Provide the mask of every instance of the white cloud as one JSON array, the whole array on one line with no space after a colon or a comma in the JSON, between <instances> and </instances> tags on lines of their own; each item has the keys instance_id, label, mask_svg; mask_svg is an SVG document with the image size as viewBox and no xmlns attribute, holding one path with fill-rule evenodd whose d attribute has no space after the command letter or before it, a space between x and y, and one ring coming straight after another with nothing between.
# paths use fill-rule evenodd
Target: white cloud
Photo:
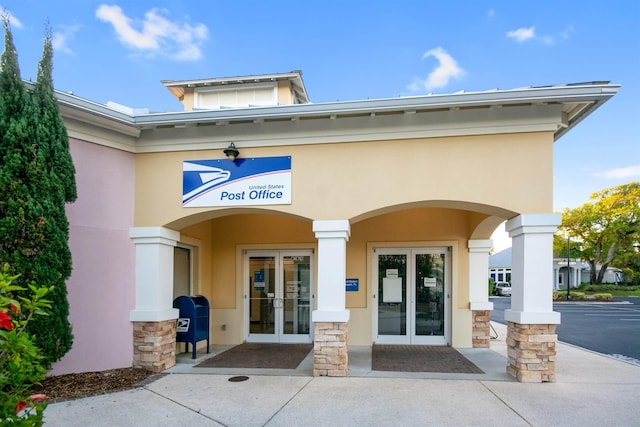
<instances>
[{"instance_id":1,"label":"white cloud","mask_svg":"<svg viewBox=\"0 0 640 427\"><path fill-rule=\"evenodd\" d=\"M200 23L193 25L182 23L173 22L165 17L166 10L152 9L145 14L144 20L133 20L125 15L119 6L102 4L96 11L96 17L102 21L112 24L121 42L130 49L152 55L162 55L178 61L190 61L202 58L201 43L208 38L208 29L205 25Z\"/></svg>"},{"instance_id":2,"label":"white cloud","mask_svg":"<svg viewBox=\"0 0 640 427\"><path fill-rule=\"evenodd\" d=\"M551 45L555 44L555 40L553 36L542 36L541 39L542 40L544 44Z\"/></svg>"},{"instance_id":3,"label":"white cloud","mask_svg":"<svg viewBox=\"0 0 640 427\"><path fill-rule=\"evenodd\" d=\"M574 27L572 25L568 25L563 31L560 36L564 39L568 39L574 31Z\"/></svg>"},{"instance_id":4,"label":"white cloud","mask_svg":"<svg viewBox=\"0 0 640 427\"><path fill-rule=\"evenodd\" d=\"M521 28L514 30L510 31L506 33L507 37L514 39L518 42L523 42L531 39L535 37L535 27L534 26L527 28Z\"/></svg>"},{"instance_id":5,"label":"white cloud","mask_svg":"<svg viewBox=\"0 0 640 427\"><path fill-rule=\"evenodd\" d=\"M17 28L24 28L24 26L20 20L14 15L6 9L1 6L0 7L1 13L4 18L5 15L8 19L11 26Z\"/></svg>"},{"instance_id":6,"label":"white cloud","mask_svg":"<svg viewBox=\"0 0 640 427\"><path fill-rule=\"evenodd\" d=\"M620 168L616 168L600 172L593 173L595 176L610 179L616 179L627 178L640 177L640 165L634 165L628 167Z\"/></svg>"},{"instance_id":7,"label":"white cloud","mask_svg":"<svg viewBox=\"0 0 640 427\"><path fill-rule=\"evenodd\" d=\"M534 26L527 28L521 28L507 32L506 36L520 43L532 40L536 40L546 45L554 45L559 40L565 40L569 39L574 30L573 26L569 25L563 31L558 34L552 35L538 35Z\"/></svg>"},{"instance_id":8,"label":"white cloud","mask_svg":"<svg viewBox=\"0 0 640 427\"><path fill-rule=\"evenodd\" d=\"M438 62L438 66L428 75L426 80L414 76L413 82L406 87L413 92L425 90L429 91L433 89L445 87L451 78L459 78L464 74L464 70L459 67L456 60L441 47L437 47L428 51L423 55L423 60L433 56Z\"/></svg>"},{"instance_id":9,"label":"white cloud","mask_svg":"<svg viewBox=\"0 0 640 427\"><path fill-rule=\"evenodd\" d=\"M69 42L75 37L75 33L80 29L80 26L75 25L73 26L61 26L59 31L53 32L52 37L52 45L55 51L63 52L69 54L75 54L69 46Z\"/></svg>"}]
</instances>

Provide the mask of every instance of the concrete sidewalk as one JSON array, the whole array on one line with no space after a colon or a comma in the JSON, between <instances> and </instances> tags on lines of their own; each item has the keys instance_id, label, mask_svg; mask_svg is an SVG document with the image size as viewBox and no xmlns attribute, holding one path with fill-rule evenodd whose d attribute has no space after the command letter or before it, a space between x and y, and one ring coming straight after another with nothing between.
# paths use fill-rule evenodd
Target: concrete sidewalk
<instances>
[{"instance_id":1,"label":"concrete sidewalk","mask_svg":"<svg viewBox=\"0 0 640 427\"><path fill-rule=\"evenodd\" d=\"M500 338L492 342L492 350L462 352L487 373L482 375L387 373L373 372L366 368L366 353L350 350L350 372L347 378L315 378L300 372L243 372L250 378L242 382L229 382L229 377L242 372L206 372L183 363L169 370L169 374L140 389L52 404L45 411L46 426L321 426L454 425L507 426L623 426L640 425L640 367L622 361L561 343L557 345L556 383L534 384L518 383L504 373L506 364L505 325L494 324Z\"/></svg>"}]
</instances>

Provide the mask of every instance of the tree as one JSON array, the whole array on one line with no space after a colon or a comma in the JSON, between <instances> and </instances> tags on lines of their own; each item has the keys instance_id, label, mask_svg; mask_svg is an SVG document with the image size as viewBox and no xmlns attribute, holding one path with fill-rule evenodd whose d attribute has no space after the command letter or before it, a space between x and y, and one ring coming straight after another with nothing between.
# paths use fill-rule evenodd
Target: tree
<instances>
[{"instance_id":1,"label":"tree","mask_svg":"<svg viewBox=\"0 0 640 427\"><path fill-rule=\"evenodd\" d=\"M69 151L67 136L54 94L51 74L53 50L50 29L46 33L42 57L39 63L37 80L32 91L28 91L20 77L8 19L3 20L5 32L5 51L2 56L0 74L0 115L5 119L0 125L1 138L0 151L5 154L0 163L0 263L9 263L13 273L20 272L17 284L26 289L31 282L53 289L49 295L52 305L51 314L45 319L35 319L28 326L44 356L46 365L51 365L70 350L73 338L68 318L68 302L65 282L71 274L71 254L68 246L69 230L64 204L76 199L75 172ZM5 92L5 88L11 89L13 93Z\"/></svg>"},{"instance_id":2,"label":"tree","mask_svg":"<svg viewBox=\"0 0 640 427\"><path fill-rule=\"evenodd\" d=\"M601 284L608 267L616 258L627 252L640 238L640 183L633 182L602 190L591 195L592 202L588 202L575 209L565 209L562 215L561 233L567 234L574 239L572 251L572 256L577 255L590 264L590 283ZM556 250L562 241L558 240L555 246ZM599 272L596 266L600 266ZM566 243L564 249L566 254Z\"/></svg>"}]
</instances>

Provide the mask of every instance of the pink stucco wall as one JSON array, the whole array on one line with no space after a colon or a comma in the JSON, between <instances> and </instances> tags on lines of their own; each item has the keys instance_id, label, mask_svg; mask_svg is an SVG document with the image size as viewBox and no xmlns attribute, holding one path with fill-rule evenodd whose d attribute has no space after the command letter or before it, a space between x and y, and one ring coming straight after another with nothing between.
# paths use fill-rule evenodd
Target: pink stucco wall
<instances>
[{"instance_id":1,"label":"pink stucco wall","mask_svg":"<svg viewBox=\"0 0 640 427\"><path fill-rule=\"evenodd\" d=\"M63 359L54 365L50 374L55 375L78 372L98 371L131 366L133 357L132 326L129 320L129 313L135 306L135 248L129 236L129 230L133 223L134 201L134 158L132 154L86 142L70 139L70 148L75 166L78 195L77 201L66 208L70 226L70 246L73 258L73 272L67 283L71 322L73 326L74 341L72 348Z\"/></svg>"}]
</instances>

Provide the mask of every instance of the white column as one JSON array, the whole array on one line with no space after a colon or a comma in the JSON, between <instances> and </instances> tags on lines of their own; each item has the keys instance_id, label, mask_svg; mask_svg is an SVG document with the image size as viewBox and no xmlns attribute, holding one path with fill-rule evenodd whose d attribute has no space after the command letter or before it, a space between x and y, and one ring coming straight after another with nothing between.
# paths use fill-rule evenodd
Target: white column
<instances>
[{"instance_id":1,"label":"white column","mask_svg":"<svg viewBox=\"0 0 640 427\"><path fill-rule=\"evenodd\" d=\"M313 230L318 241L318 273L317 296L317 310L313 310L312 317L313 322L349 322L349 312L346 308L346 244L350 235L350 226L348 220L320 220L313 222Z\"/></svg>"},{"instance_id":2,"label":"white column","mask_svg":"<svg viewBox=\"0 0 640 427\"><path fill-rule=\"evenodd\" d=\"M561 215L553 214L532 214L530 215L521 215L510 220L506 224L506 229L512 239L512 286L511 309L505 311L505 320L523 324L560 324L560 313L553 311L553 300L552 296L553 286L553 235L561 223Z\"/></svg>"},{"instance_id":3,"label":"white column","mask_svg":"<svg viewBox=\"0 0 640 427\"><path fill-rule=\"evenodd\" d=\"M135 227L130 229L130 236L134 242L136 249L136 308L130 312L130 320L137 322L151 321L156 322L178 318L178 309L173 309L173 285L174 249L180 237L179 232L161 227Z\"/></svg>"},{"instance_id":4,"label":"white column","mask_svg":"<svg viewBox=\"0 0 640 427\"><path fill-rule=\"evenodd\" d=\"M488 301L488 288L489 266L489 254L493 246L492 240L469 240L468 244L469 256L469 297L471 310L493 310L493 303Z\"/></svg>"}]
</instances>

